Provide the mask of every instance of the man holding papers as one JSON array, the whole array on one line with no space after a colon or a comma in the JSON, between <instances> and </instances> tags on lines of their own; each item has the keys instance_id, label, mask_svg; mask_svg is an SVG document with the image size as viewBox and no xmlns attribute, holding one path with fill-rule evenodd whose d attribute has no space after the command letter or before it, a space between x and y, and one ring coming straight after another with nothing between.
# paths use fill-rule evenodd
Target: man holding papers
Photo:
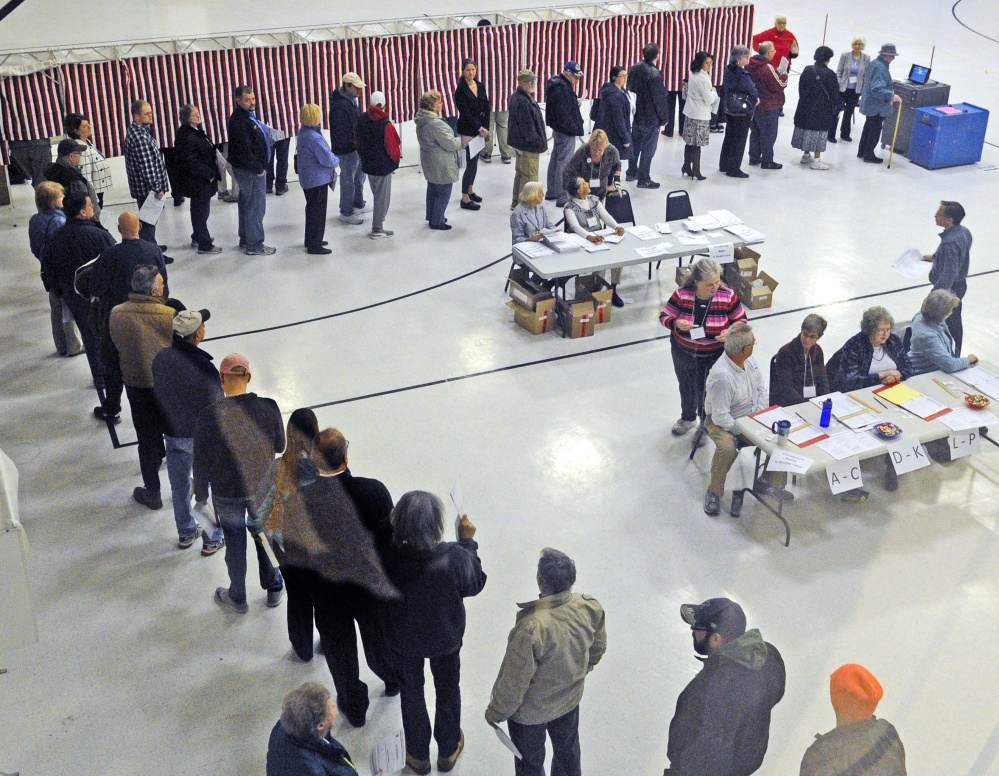
<instances>
[{"instance_id":1,"label":"man holding papers","mask_svg":"<svg viewBox=\"0 0 999 776\"><path fill-rule=\"evenodd\" d=\"M157 200L161 201L169 188L166 166L158 144L152 133L153 112L150 104L143 100L136 100L131 104L132 123L127 130L124 148L126 171L130 195L135 199L140 210L151 192ZM139 239L155 243L156 224L143 221Z\"/></svg>"},{"instance_id":2,"label":"man holding papers","mask_svg":"<svg viewBox=\"0 0 999 776\"><path fill-rule=\"evenodd\" d=\"M932 261L929 279L935 289L944 289L953 292L959 299L963 299L967 289L967 279L970 263L970 252L972 237L969 230L961 224L965 215L965 209L956 201L942 201L935 216L936 225L945 229L940 235L941 241L936 253L923 257L927 261ZM956 355L960 356L963 339L963 330L960 305L958 306L947 320L947 327L953 336Z\"/></svg>"}]
</instances>

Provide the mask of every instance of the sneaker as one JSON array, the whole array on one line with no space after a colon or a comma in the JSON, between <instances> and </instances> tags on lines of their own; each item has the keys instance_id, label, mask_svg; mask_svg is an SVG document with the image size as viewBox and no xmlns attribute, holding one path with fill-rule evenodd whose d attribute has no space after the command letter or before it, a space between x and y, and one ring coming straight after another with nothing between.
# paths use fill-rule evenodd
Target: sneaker
<instances>
[{"instance_id":1,"label":"sneaker","mask_svg":"<svg viewBox=\"0 0 999 776\"><path fill-rule=\"evenodd\" d=\"M205 540L202 545L201 556L209 557L215 554L225 546L223 539L216 542L208 540Z\"/></svg>"},{"instance_id":2,"label":"sneaker","mask_svg":"<svg viewBox=\"0 0 999 776\"><path fill-rule=\"evenodd\" d=\"M283 586L280 590L267 592L266 602L266 606L272 608L277 607L283 600L285 596L285 589Z\"/></svg>"},{"instance_id":3,"label":"sneaker","mask_svg":"<svg viewBox=\"0 0 999 776\"><path fill-rule=\"evenodd\" d=\"M341 214L339 217L340 222L344 224L353 225L358 225L363 223L363 219L356 216L352 214L350 215L345 215Z\"/></svg>"},{"instance_id":4,"label":"sneaker","mask_svg":"<svg viewBox=\"0 0 999 776\"><path fill-rule=\"evenodd\" d=\"M819 159L814 159L810 165L810 168L814 170L829 170L831 166L827 164Z\"/></svg>"},{"instance_id":5,"label":"sneaker","mask_svg":"<svg viewBox=\"0 0 999 776\"><path fill-rule=\"evenodd\" d=\"M492 162L492 159L490 155L486 155L485 152L481 152L478 156L479 161L487 164Z\"/></svg>"},{"instance_id":6,"label":"sneaker","mask_svg":"<svg viewBox=\"0 0 999 776\"><path fill-rule=\"evenodd\" d=\"M250 256L263 255L272 255L276 253L276 248L262 244L261 248L254 250L246 249L246 255Z\"/></svg>"},{"instance_id":7,"label":"sneaker","mask_svg":"<svg viewBox=\"0 0 999 776\"><path fill-rule=\"evenodd\" d=\"M332 250L325 247L320 246L318 247L311 247L307 249L307 253L313 255L328 255L332 254Z\"/></svg>"},{"instance_id":8,"label":"sneaker","mask_svg":"<svg viewBox=\"0 0 999 776\"><path fill-rule=\"evenodd\" d=\"M246 613L249 608L246 602L239 603L232 600L229 594L229 590L225 588L220 587L216 589L214 597L216 603L222 606L227 607L239 613Z\"/></svg>"},{"instance_id":9,"label":"sneaker","mask_svg":"<svg viewBox=\"0 0 999 776\"><path fill-rule=\"evenodd\" d=\"M448 757L439 757L437 764L438 771L443 773L450 772L454 767L457 759L463 750L465 742L463 731L461 731L460 739L457 747L454 753Z\"/></svg>"},{"instance_id":10,"label":"sneaker","mask_svg":"<svg viewBox=\"0 0 999 776\"><path fill-rule=\"evenodd\" d=\"M810 164L812 160L811 152L804 152L800 160L800 164Z\"/></svg>"},{"instance_id":11,"label":"sneaker","mask_svg":"<svg viewBox=\"0 0 999 776\"><path fill-rule=\"evenodd\" d=\"M647 189L656 189L660 188L660 183L654 181L650 179L643 181L638 181L637 186L638 188Z\"/></svg>"},{"instance_id":12,"label":"sneaker","mask_svg":"<svg viewBox=\"0 0 999 776\"><path fill-rule=\"evenodd\" d=\"M116 424L120 422L120 411L116 411L112 413L105 410L101 405L93 409L93 414L95 418L106 423L109 420Z\"/></svg>"},{"instance_id":13,"label":"sneaker","mask_svg":"<svg viewBox=\"0 0 999 776\"><path fill-rule=\"evenodd\" d=\"M732 500L730 508L730 516L738 518L741 514L744 498L744 493L741 489L737 491L733 491L732 496Z\"/></svg>"},{"instance_id":14,"label":"sneaker","mask_svg":"<svg viewBox=\"0 0 999 776\"><path fill-rule=\"evenodd\" d=\"M197 533L186 537L180 537L177 544L178 549L185 550L190 548L202 534Z\"/></svg>"},{"instance_id":15,"label":"sneaker","mask_svg":"<svg viewBox=\"0 0 999 776\"><path fill-rule=\"evenodd\" d=\"M502 157L502 163L508 165L512 163L512 157Z\"/></svg>"},{"instance_id":16,"label":"sneaker","mask_svg":"<svg viewBox=\"0 0 999 776\"><path fill-rule=\"evenodd\" d=\"M214 246L208 249L200 249L196 252L201 255L217 255L222 253L222 247Z\"/></svg>"},{"instance_id":17,"label":"sneaker","mask_svg":"<svg viewBox=\"0 0 999 776\"><path fill-rule=\"evenodd\" d=\"M139 486L134 489L132 495L133 500L143 505L152 510L158 510L163 507L163 503L160 494L157 492L148 491L145 487Z\"/></svg>"},{"instance_id":18,"label":"sneaker","mask_svg":"<svg viewBox=\"0 0 999 776\"><path fill-rule=\"evenodd\" d=\"M387 238L393 236L394 232L390 230L384 230L372 231L369 235L369 239L378 239Z\"/></svg>"},{"instance_id":19,"label":"sneaker","mask_svg":"<svg viewBox=\"0 0 999 776\"><path fill-rule=\"evenodd\" d=\"M191 247L197 249L199 246L198 242L196 240L192 240L191 243Z\"/></svg>"},{"instance_id":20,"label":"sneaker","mask_svg":"<svg viewBox=\"0 0 999 776\"><path fill-rule=\"evenodd\" d=\"M777 170L782 169L783 165L779 163L771 162L766 162L761 164L761 169L770 170Z\"/></svg>"},{"instance_id":21,"label":"sneaker","mask_svg":"<svg viewBox=\"0 0 999 776\"><path fill-rule=\"evenodd\" d=\"M709 489L708 489L704 498L703 507L705 514L712 517L720 514L720 498Z\"/></svg>"},{"instance_id":22,"label":"sneaker","mask_svg":"<svg viewBox=\"0 0 999 776\"><path fill-rule=\"evenodd\" d=\"M406 758L406 765L412 772L421 776L425 776L431 772L432 765L430 760L419 760L412 757L407 751Z\"/></svg>"},{"instance_id":23,"label":"sneaker","mask_svg":"<svg viewBox=\"0 0 999 776\"><path fill-rule=\"evenodd\" d=\"M696 425L696 421L690 420L685 420L681 418L675 422L670 432L675 436L683 436L692 429Z\"/></svg>"}]
</instances>

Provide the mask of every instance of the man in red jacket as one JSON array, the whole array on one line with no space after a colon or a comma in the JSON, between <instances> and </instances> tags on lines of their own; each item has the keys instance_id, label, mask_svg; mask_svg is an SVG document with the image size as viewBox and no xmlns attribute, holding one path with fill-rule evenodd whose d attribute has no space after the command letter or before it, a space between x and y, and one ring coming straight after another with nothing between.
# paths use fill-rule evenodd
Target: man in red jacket
<instances>
[{"instance_id":1,"label":"man in red jacket","mask_svg":"<svg viewBox=\"0 0 999 776\"><path fill-rule=\"evenodd\" d=\"M781 169L782 165L773 161L773 151L778 131L778 122L785 99L786 78L774 68L772 61L775 56L775 47L772 42L764 41L759 45L759 54L751 58L746 68L755 83L759 96L759 101L752 120L749 147L749 166L760 165L762 169L774 170Z\"/></svg>"},{"instance_id":2,"label":"man in red jacket","mask_svg":"<svg viewBox=\"0 0 999 776\"><path fill-rule=\"evenodd\" d=\"M789 67L790 61L797 57L799 52L798 43L794 34L787 30L787 20L783 14L778 14L775 18L775 26L752 36L752 48L761 53L759 45L767 40L775 45L775 54L773 59L776 68L780 68L782 59L786 59Z\"/></svg>"},{"instance_id":3,"label":"man in red jacket","mask_svg":"<svg viewBox=\"0 0 999 776\"><path fill-rule=\"evenodd\" d=\"M371 239L388 238L395 233L385 229L383 224L390 202L392 173L398 168L401 157L401 146L399 134L389 119L385 109L386 100L384 93L377 91L370 95L368 111L359 116L355 131L355 140L362 170L367 176L374 197Z\"/></svg>"}]
</instances>

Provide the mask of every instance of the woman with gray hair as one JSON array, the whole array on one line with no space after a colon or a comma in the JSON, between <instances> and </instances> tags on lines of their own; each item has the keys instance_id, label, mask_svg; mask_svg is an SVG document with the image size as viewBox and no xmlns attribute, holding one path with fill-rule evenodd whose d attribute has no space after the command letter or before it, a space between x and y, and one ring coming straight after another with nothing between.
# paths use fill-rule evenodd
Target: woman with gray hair
<instances>
[{"instance_id":1,"label":"woman with gray hair","mask_svg":"<svg viewBox=\"0 0 999 776\"><path fill-rule=\"evenodd\" d=\"M540 240L545 230L553 230L555 227L543 205L544 199L544 187L539 181L530 181L523 186L519 197L520 201L510 216L510 223L513 244L530 241L536 241Z\"/></svg>"},{"instance_id":2,"label":"woman with gray hair","mask_svg":"<svg viewBox=\"0 0 999 776\"><path fill-rule=\"evenodd\" d=\"M465 149L471 138L455 136L451 128L440 116L443 103L440 92L432 90L423 94L420 99L420 109L414 118L420 149L420 160L422 171L427 183L425 220L429 222L431 230L451 230L444 215L453 187L459 176L459 152Z\"/></svg>"},{"instance_id":3,"label":"woman with gray hair","mask_svg":"<svg viewBox=\"0 0 999 776\"><path fill-rule=\"evenodd\" d=\"M851 42L851 51L841 54L836 71L840 94L844 104L842 122L840 126L840 139L850 142L854 110L858 105L863 86L865 72L871 60L870 56L863 52L867 42L863 36L855 35ZM836 137L837 114L829 128L828 142L837 142Z\"/></svg>"},{"instance_id":4,"label":"woman with gray hair","mask_svg":"<svg viewBox=\"0 0 999 776\"><path fill-rule=\"evenodd\" d=\"M734 291L721 283L721 265L709 258L701 258L691 269L684 284L673 293L660 315L660 323L671 331L671 346L673 363L680 390L681 416L672 427L672 434L678 436L685 434L695 425L699 414L703 417L703 397L705 380L710 369L722 354L728 329L732 324L746 319L746 313Z\"/></svg>"},{"instance_id":5,"label":"woman with gray hair","mask_svg":"<svg viewBox=\"0 0 999 776\"><path fill-rule=\"evenodd\" d=\"M920 312L912 318L912 332L909 355L915 375L936 370L947 372L959 371L977 363L979 359L973 354L966 357L954 356L954 341L945 321L962 302L958 296L946 289L935 289L923 301Z\"/></svg>"},{"instance_id":6,"label":"woman with gray hair","mask_svg":"<svg viewBox=\"0 0 999 776\"><path fill-rule=\"evenodd\" d=\"M895 320L882 305L868 308L863 314L859 333L850 338L841 349L838 369L832 381L832 389L846 392L880 384L889 385L906 380L914 374L912 365L899 337L891 332Z\"/></svg>"},{"instance_id":7,"label":"woman with gray hair","mask_svg":"<svg viewBox=\"0 0 999 776\"><path fill-rule=\"evenodd\" d=\"M808 314L802 322L800 334L778 350L772 366L770 385L770 403L782 406L792 406L806 401L816 396L823 396L831 391L826 371L823 352L817 342L827 328L827 322L817 314Z\"/></svg>"},{"instance_id":8,"label":"woman with gray hair","mask_svg":"<svg viewBox=\"0 0 999 776\"><path fill-rule=\"evenodd\" d=\"M442 542L444 530L444 505L436 495L423 491L411 491L401 497L392 512L393 542L382 550L384 569L403 597L389 604L389 637L401 677L401 703L406 745L406 764L416 774L426 775L431 771L430 751L431 727L424 694L424 661L429 659L436 692L436 711L433 734L438 746L438 772L451 771L464 746L464 736L460 726L461 707L459 654L464 633L466 617L463 599L477 595L484 587L486 580L474 541L475 527L464 514L457 526L457 542Z\"/></svg>"},{"instance_id":9,"label":"woman with gray hair","mask_svg":"<svg viewBox=\"0 0 999 776\"><path fill-rule=\"evenodd\" d=\"M729 63L724 71L723 84L724 100L722 107L727 117L726 129L721 150L719 165L720 170L730 177L745 178L749 177L741 168L752 117L759 100L757 88L746 67L751 57L751 51L745 46L737 45L732 48Z\"/></svg>"}]
</instances>

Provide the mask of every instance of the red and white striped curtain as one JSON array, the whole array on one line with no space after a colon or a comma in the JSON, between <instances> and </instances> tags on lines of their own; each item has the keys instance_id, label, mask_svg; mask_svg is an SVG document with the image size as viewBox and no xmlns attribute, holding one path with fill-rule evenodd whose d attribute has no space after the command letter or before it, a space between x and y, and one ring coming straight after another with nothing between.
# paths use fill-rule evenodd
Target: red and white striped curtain
<instances>
[{"instance_id":1,"label":"red and white striped curtain","mask_svg":"<svg viewBox=\"0 0 999 776\"><path fill-rule=\"evenodd\" d=\"M8 77L0 79L0 129L3 140L22 140L46 138L62 134L62 119L65 112L63 101L62 72L57 68L18 77ZM6 159L6 141L3 145Z\"/></svg>"}]
</instances>

